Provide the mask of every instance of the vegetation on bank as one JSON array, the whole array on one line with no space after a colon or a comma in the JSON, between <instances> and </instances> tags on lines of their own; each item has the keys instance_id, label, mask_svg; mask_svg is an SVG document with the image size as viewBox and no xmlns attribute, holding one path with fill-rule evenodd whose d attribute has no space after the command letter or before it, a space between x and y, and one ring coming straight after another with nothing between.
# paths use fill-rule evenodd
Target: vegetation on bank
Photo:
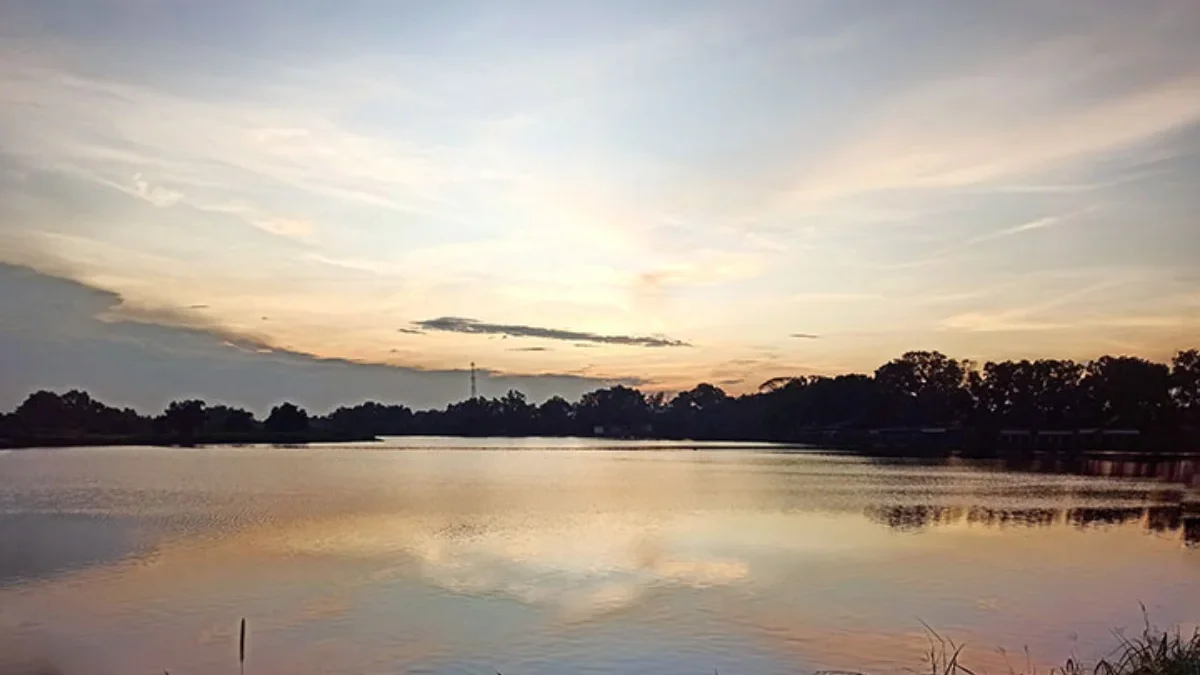
<instances>
[{"instance_id":1,"label":"vegetation on bank","mask_svg":"<svg viewBox=\"0 0 1200 675\"><path fill-rule=\"evenodd\" d=\"M1157 631L1147 623L1142 633L1132 639L1118 635L1119 644L1113 652L1093 663L1089 663L1073 658L1069 659L1061 666L1050 669L1050 675L1200 675L1200 628L1187 635L1177 628L1173 631ZM931 630L932 638L927 663L929 675L977 675L974 671L964 664L964 647L941 637ZM1034 675L1036 668L1027 663L1023 671L1010 664L1011 673L1021 672L1030 675Z\"/></svg>"},{"instance_id":2,"label":"vegetation on bank","mask_svg":"<svg viewBox=\"0 0 1200 675\"><path fill-rule=\"evenodd\" d=\"M281 403L262 421L246 410L194 400L175 401L156 417L108 406L79 391L33 393L12 413L0 416L0 437L11 445L48 439L102 442L106 438L164 439L174 442L270 442L272 438L310 439L360 439L383 435L543 436L599 435L670 439L808 441L815 430L852 430L937 427L974 430L983 434L1005 428L1040 429L1136 429L1143 433L1194 438L1200 426L1200 351L1180 351L1169 364L1122 356L1107 356L1085 363L1053 359L975 363L934 352L909 352L868 374L784 377L765 381L756 392L732 397L715 385L703 384L672 396L617 385L590 392L574 403L557 396L535 406L516 390L497 398L476 397L439 409L415 411L403 405L367 402L316 417L292 403Z\"/></svg>"},{"instance_id":3,"label":"vegetation on bank","mask_svg":"<svg viewBox=\"0 0 1200 675\"><path fill-rule=\"evenodd\" d=\"M1154 629L1147 620L1142 633L1131 639L1117 633L1118 645L1111 653L1090 664L1074 658L1069 659L1061 666L1050 669L1050 675L1200 675L1200 629L1195 629L1189 637L1177 628L1173 631L1162 631ZM926 666L930 675L978 675L964 663L964 646L943 637L927 626L931 638ZM245 673L247 650L247 620L242 618L238 635L238 657L240 673ZM1027 661L1023 670L1015 664L1009 664L1009 675L1036 675L1037 669ZM863 675L844 671L818 671L817 675Z\"/></svg>"}]
</instances>

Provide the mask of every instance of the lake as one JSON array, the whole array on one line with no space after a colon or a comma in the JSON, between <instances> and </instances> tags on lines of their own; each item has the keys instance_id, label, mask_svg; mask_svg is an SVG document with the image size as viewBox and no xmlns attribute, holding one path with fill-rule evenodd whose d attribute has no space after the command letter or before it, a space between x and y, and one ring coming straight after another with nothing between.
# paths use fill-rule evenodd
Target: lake
<instances>
[{"instance_id":1,"label":"lake","mask_svg":"<svg viewBox=\"0 0 1200 675\"><path fill-rule=\"evenodd\" d=\"M573 439L402 439L358 447L130 448L0 451L0 673L236 673L238 620L249 619L248 673L467 673L516 675L560 673L769 674L841 669L883 674L921 668L930 638L925 625L966 645L966 663L992 672L1060 661L1071 654L1093 659L1113 647L1113 630L1140 631L1143 603L1154 624L1194 626L1200 619L1200 492L1196 462L1145 465L1093 462L1078 467L1030 466L1016 470L993 463L887 461L753 444L638 443Z\"/></svg>"}]
</instances>

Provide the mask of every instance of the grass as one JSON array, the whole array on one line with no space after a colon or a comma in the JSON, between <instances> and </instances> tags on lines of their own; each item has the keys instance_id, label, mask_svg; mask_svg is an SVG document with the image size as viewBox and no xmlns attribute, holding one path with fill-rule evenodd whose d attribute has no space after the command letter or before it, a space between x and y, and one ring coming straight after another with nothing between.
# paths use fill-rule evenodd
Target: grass
<instances>
[{"instance_id":1,"label":"grass","mask_svg":"<svg viewBox=\"0 0 1200 675\"><path fill-rule=\"evenodd\" d=\"M1121 643L1116 652L1106 659L1102 659L1089 669L1071 659L1058 671L1063 675L1086 675L1091 672L1097 675L1200 675L1200 630L1195 631L1188 637L1179 631L1155 633L1148 625L1141 636L1131 639L1121 637Z\"/></svg>"},{"instance_id":2,"label":"grass","mask_svg":"<svg viewBox=\"0 0 1200 675\"><path fill-rule=\"evenodd\" d=\"M1153 628L1147 617L1142 633L1137 637L1129 638L1117 633L1119 644L1115 650L1094 664L1088 665L1074 658L1068 659L1063 666L1050 669L1048 675L1200 675L1200 628L1187 637L1178 628L1173 631L1163 631ZM960 662L965 646L942 636L925 623L929 636L928 675L981 675ZM244 617L240 622L238 653L240 672L244 675L245 669L247 638L247 623ZM1010 665L1008 675L1038 675L1027 651L1025 669L1020 671ZM843 671L819 671L816 675L862 675Z\"/></svg>"},{"instance_id":3,"label":"grass","mask_svg":"<svg viewBox=\"0 0 1200 675\"><path fill-rule=\"evenodd\" d=\"M1068 659L1064 665L1050 669L1049 675L1200 675L1200 629L1193 631L1190 636L1177 629L1173 631L1163 631L1153 628L1147 621L1140 635L1132 638L1117 634L1119 644L1113 652L1093 664L1087 664L1074 658ZM926 625L930 635L930 648L927 657L929 675L980 675L962 663L963 646L941 636ZM1030 675L1037 675L1028 655L1023 672L1009 666L1010 675L1020 672Z\"/></svg>"}]
</instances>

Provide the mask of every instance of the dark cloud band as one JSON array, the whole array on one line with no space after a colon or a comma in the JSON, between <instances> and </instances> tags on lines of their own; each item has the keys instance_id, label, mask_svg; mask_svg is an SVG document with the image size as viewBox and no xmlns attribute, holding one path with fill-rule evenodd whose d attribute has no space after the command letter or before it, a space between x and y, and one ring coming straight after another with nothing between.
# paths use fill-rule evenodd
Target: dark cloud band
<instances>
[{"instance_id":1,"label":"dark cloud band","mask_svg":"<svg viewBox=\"0 0 1200 675\"><path fill-rule=\"evenodd\" d=\"M498 335L578 342L645 347L691 347L687 342L656 336L601 335L593 333L522 325L494 324L461 317L441 317L413 323L413 325L423 330L471 334Z\"/></svg>"}]
</instances>

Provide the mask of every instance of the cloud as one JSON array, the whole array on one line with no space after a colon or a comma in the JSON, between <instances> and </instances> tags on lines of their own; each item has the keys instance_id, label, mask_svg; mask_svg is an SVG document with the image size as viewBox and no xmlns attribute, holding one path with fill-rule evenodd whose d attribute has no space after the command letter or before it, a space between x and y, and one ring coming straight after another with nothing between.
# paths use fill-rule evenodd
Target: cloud
<instances>
[{"instance_id":1,"label":"cloud","mask_svg":"<svg viewBox=\"0 0 1200 675\"><path fill-rule=\"evenodd\" d=\"M511 348L506 351L512 352L542 352L553 351L549 348L545 347L526 347L522 348Z\"/></svg>"},{"instance_id":2,"label":"cloud","mask_svg":"<svg viewBox=\"0 0 1200 675\"><path fill-rule=\"evenodd\" d=\"M1019 307L1029 299L999 290L994 304L943 308L913 295L921 288L950 293L1043 268L1072 269L1082 265L1187 266L1193 165L1183 156L1197 148L1196 48L1183 20L1164 20L1159 4L1092 11L1078 4L1046 11L1036 0L1019 0L1010 8L935 15L915 7L884 13L832 12L816 23L780 5L758 13L728 7L696 29L684 16L599 11L596 22L570 22L570 12L550 11L543 19L581 33L559 41L472 40L404 20L406 12L367 12L371 30L360 31L295 2L271 21L301 23L309 32L275 31L249 55L218 34L187 34L184 52L223 54L219 59L183 59L154 51L166 37L157 22L109 21L86 41L49 18L9 27L0 60L0 236L23 241L87 280L153 307L215 302L203 316L303 352L453 369L472 359L514 370L575 368L585 355L605 376L632 373L684 381L760 344L782 347L801 314L825 339L790 345L810 359L867 368L884 349L898 353L949 314ZM420 341L411 317L453 314L518 321L561 341L583 329L628 334L552 343L557 351L531 359L504 348L542 341L447 335ZM695 350L605 350L604 345L665 346L657 331L704 346ZM708 31L733 31L750 57L730 61ZM1110 210L1086 227L1063 216L1095 202ZM940 252L947 263L899 272L889 264ZM425 50L396 51L397 33L417 25ZM44 235L69 235L105 244L105 248L62 245ZM1000 335L946 336L970 351ZM896 50L900 25L920 32L911 49ZM831 81L844 83L818 102L804 93ZM1051 349L1051 335L1029 334L1032 349ZM765 83L774 92L770 103L746 94ZM506 26L516 15L499 9L490 20ZM25 262L0 238L1 258ZM1028 239L1044 245L1026 255L1017 248ZM313 49L280 50L282 38ZM961 325L986 325L979 317L959 317ZM141 27L119 39L122 24Z\"/></svg>"},{"instance_id":3,"label":"cloud","mask_svg":"<svg viewBox=\"0 0 1200 675\"><path fill-rule=\"evenodd\" d=\"M794 295L790 298L793 302L802 303L836 303L865 301L882 299L884 296L874 293L838 292L811 292Z\"/></svg>"},{"instance_id":4,"label":"cloud","mask_svg":"<svg viewBox=\"0 0 1200 675\"><path fill-rule=\"evenodd\" d=\"M211 204L191 203L189 204L202 211L232 215L265 232L299 242L312 245L318 243L318 229L315 223L308 220L269 214L259 208L239 203L227 203ZM350 266L341 261L322 257L317 254L310 254L309 258L328 264L346 267Z\"/></svg>"},{"instance_id":5,"label":"cloud","mask_svg":"<svg viewBox=\"0 0 1200 675\"><path fill-rule=\"evenodd\" d=\"M984 234L966 241L962 246L967 246L994 240L1030 231L1053 227L1063 222L1067 216L1047 216L992 232Z\"/></svg>"},{"instance_id":6,"label":"cloud","mask_svg":"<svg viewBox=\"0 0 1200 675\"><path fill-rule=\"evenodd\" d=\"M966 312L945 318L940 323L940 328L970 332L1021 332L1046 331L1106 325L1080 315L1078 307L1072 312L1071 305L1103 291L1114 293L1121 287L1131 285L1131 279L1124 277L1106 277L1094 282L1056 294L1018 308ZM1041 319L1037 317L1051 315L1052 319Z\"/></svg>"},{"instance_id":7,"label":"cloud","mask_svg":"<svg viewBox=\"0 0 1200 675\"><path fill-rule=\"evenodd\" d=\"M790 197L798 205L888 191L954 190L971 186L1034 184L1047 177L1047 172L1082 166L1165 138L1200 121L1200 75L1193 66L1198 51L1180 28L1195 17L1185 3L1147 3L1135 18L1123 8L1091 13L1083 3L1066 11L1078 14L1070 32L1055 32L1028 25L1018 34L986 36L1006 40L1003 48L993 51L982 44L978 50L943 53L947 63L930 77L919 78L882 96L862 117L848 116L845 125L858 126L835 142L825 156L803 167ZM1022 10L1031 25L1040 7L1033 4ZM1183 148L1169 148L1167 154L1184 154Z\"/></svg>"},{"instance_id":8,"label":"cloud","mask_svg":"<svg viewBox=\"0 0 1200 675\"><path fill-rule=\"evenodd\" d=\"M183 198L184 194L158 186L152 185L138 173L133 176L133 194L158 207L168 207L179 203Z\"/></svg>"},{"instance_id":9,"label":"cloud","mask_svg":"<svg viewBox=\"0 0 1200 675\"><path fill-rule=\"evenodd\" d=\"M188 306L187 309L194 310L199 310L208 309L210 305L202 304L194 304Z\"/></svg>"},{"instance_id":10,"label":"cloud","mask_svg":"<svg viewBox=\"0 0 1200 675\"><path fill-rule=\"evenodd\" d=\"M335 257L309 251L301 257L305 260L310 260L327 266L360 272L382 275L391 271L387 264L377 261L364 258L352 257Z\"/></svg>"},{"instance_id":11,"label":"cloud","mask_svg":"<svg viewBox=\"0 0 1200 675\"><path fill-rule=\"evenodd\" d=\"M796 339L818 339L821 337L819 335L808 333L793 333L788 336Z\"/></svg>"},{"instance_id":12,"label":"cloud","mask_svg":"<svg viewBox=\"0 0 1200 675\"><path fill-rule=\"evenodd\" d=\"M987 312L969 312L946 318L940 324L941 328L973 332L1020 332L1056 330L1069 326L1063 323L1031 320L1026 318L1028 313L1022 310L1007 311L991 313Z\"/></svg>"},{"instance_id":13,"label":"cloud","mask_svg":"<svg viewBox=\"0 0 1200 675\"><path fill-rule=\"evenodd\" d=\"M260 347L250 346L229 340L225 340L220 343L224 346L249 354L273 354L275 350L267 347Z\"/></svg>"},{"instance_id":14,"label":"cloud","mask_svg":"<svg viewBox=\"0 0 1200 675\"><path fill-rule=\"evenodd\" d=\"M160 410L167 402L184 395L231 403L263 412L285 397L318 413L367 399L401 402L414 407L440 406L462 398L468 373L462 368L422 368L363 360L324 357L299 351L269 338L220 326L193 313L136 305L118 293L22 267L0 263L0 315L12 320L0 323L0 352L5 358L5 377L0 379L0 410L12 409L33 389L85 388L104 400L149 411ZM636 386L642 381L633 378L589 377L552 372L532 374L488 371L479 377L483 391L520 390L535 402L557 394L571 400L594 388L619 383Z\"/></svg>"},{"instance_id":15,"label":"cloud","mask_svg":"<svg viewBox=\"0 0 1200 675\"><path fill-rule=\"evenodd\" d=\"M276 217L272 218L258 219L251 221L252 224L269 233L306 242L311 242L315 240L316 229L313 223L306 220Z\"/></svg>"},{"instance_id":16,"label":"cloud","mask_svg":"<svg viewBox=\"0 0 1200 675\"><path fill-rule=\"evenodd\" d=\"M155 307L134 302L118 294L116 300L111 306L96 314L95 318L100 321L113 324L131 323L168 328L175 328L212 336L220 339L224 345L255 353L270 353L274 349L267 336L238 330L222 325L212 319L186 311L168 307Z\"/></svg>"},{"instance_id":17,"label":"cloud","mask_svg":"<svg viewBox=\"0 0 1200 675\"><path fill-rule=\"evenodd\" d=\"M955 255L976 245L1032 231L1046 229L1060 225L1072 218L1095 211L1096 207L1089 207L1079 211L1067 214L1042 217L969 238L940 248L925 256L892 266L898 268L911 268L940 263L955 259Z\"/></svg>"},{"instance_id":18,"label":"cloud","mask_svg":"<svg viewBox=\"0 0 1200 675\"><path fill-rule=\"evenodd\" d=\"M532 326L484 323L473 319L457 317L442 317L413 323L418 327L432 331L534 338L626 346L655 347L691 347L689 343L683 341L654 336L603 335L594 333Z\"/></svg>"}]
</instances>

